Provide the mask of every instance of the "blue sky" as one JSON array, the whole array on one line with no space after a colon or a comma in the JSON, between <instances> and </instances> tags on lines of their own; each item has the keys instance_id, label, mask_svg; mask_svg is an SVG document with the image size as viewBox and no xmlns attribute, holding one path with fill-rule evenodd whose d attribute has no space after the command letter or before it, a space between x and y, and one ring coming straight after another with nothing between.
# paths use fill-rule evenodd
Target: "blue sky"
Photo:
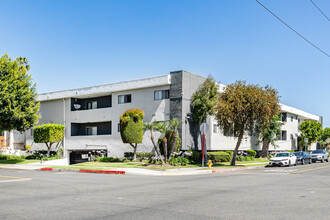
<instances>
[{"instance_id":1,"label":"blue sky","mask_svg":"<svg viewBox=\"0 0 330 220\"><path fill-rule=\"evenodd\" d=\"M302 109L308 112L324 116L324 125L330 127L329 101L330 59L311 46L278 21L254 0L134 0L60 1L33 1L0 0L0 54L8 53L12 58L19 56L27 57L30 62L32 74L40 93L148 77L167 74L171 71L183 69L196 74L206 76L210 74L219 82L226 84L241 80L262 85L271 85L279 91L282 103ZM259 0L292 27L326 52L330 54L330 23L314 6L309 0ZM318 5L330 18L330 0L313 0Z\"/></svg>"}]
</instances>

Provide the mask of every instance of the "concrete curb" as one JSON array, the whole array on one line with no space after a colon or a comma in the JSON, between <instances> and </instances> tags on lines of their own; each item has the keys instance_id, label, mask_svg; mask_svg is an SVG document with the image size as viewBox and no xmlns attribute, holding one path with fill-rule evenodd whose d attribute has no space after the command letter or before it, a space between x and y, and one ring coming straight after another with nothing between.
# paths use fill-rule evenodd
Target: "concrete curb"
<instances>
[{"instance_id":1,"label":"concrete curb","mask_svg":"<svg viewBox=\"0 0 330 220\"><path fill-rule=\"evenodd\" d=\"M125 171L108 170L96 170L80 169L67 169L51 168L42 168L39 170L44 171L49 171L66 172L75 172L90 173L94 173L111 174L120 174L124 175L125 173Z\"/></svg>"},{"instance_id":2,"label":"concrete curb","mask_svg":"<svg viewBox=\"0 0 330 220\"><path fill-rule=\"evenodd\" d=\"M212 173L221 173L230 172L242 170L255 169L260 169L265 167L263 166L253 166L249 167L239 167L235 168L221 169L214 169L213 168Z\"/></svg>"}]
</instances>

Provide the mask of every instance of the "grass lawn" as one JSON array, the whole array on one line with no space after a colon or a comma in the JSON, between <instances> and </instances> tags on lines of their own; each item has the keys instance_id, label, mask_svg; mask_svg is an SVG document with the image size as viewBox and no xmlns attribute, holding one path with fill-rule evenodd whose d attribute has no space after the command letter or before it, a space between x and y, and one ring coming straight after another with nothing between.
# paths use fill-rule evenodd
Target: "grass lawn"
<instances>
[{"instance_id":1,"label":"grass lawn","mask_svg":"<svg viewBox=\"0 0 330 220\"><path fill-rule=\"evenodd\" d=\"M76 164L69 166L51 166L52 168L69 169L96 169L105 170L113 168L136 168L155 169L159 170L170 169L187 168L202 167L202 165L200 164L189 164L185 166L171 166L167 165L163 166L157 165L147 165L146 163L138 162L85 162L83 163ZM253 161L238 161L236 162L236 166L230 166L230 162L217 163L212 166L212 168L219 169L233 168L237 167L260 166L264 166L268 164L268 159L263 159L257 158ZM263 163L261 164L253 164L255 163ZM203 166L207 168L207 165ZM245 165L240 165L243 164Z\"/></svg>"},{"instance_id":2,"label":"grass lawn","mask_svg":"<svg viewBox=\"0 0 330 220\"><path fill-rule=\"evenodd\" d=\"M128 163L122 162L110 162L112 163L106 162L87 162L83 163L76 164L73 166L81 166L86 167L84 166L93 167L110 167L114 168L118 167L123 168L139 168L158 169L173 169L182 168L197 167L201 167L201 164L191 164L184 166L178 166L174 167L170 166L154 166L152 165L148 166L144 163L136 162L126 162Z\"/></svg>"},{"instance_id":3,"label":"grass lawn","mask_svg":"<svg viewBox=\"0 0 330 220\"><path fill-rule=\"evenodd\" d=\"M27 164L31 163L40 162L40 160L26 160L24 159L20 160L15 159L11 160L0 160L0 164Z\"/></svg>"}]
</instances>

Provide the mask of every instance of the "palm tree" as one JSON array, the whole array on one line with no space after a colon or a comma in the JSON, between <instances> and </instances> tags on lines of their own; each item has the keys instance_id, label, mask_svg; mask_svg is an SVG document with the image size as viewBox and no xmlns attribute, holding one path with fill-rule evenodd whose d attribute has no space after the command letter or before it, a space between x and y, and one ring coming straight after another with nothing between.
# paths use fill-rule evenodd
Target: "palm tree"
<instances>
[{"instance_id":1,"label":"palm tree","mask_svg":"<svg viewBox=\"0 0 330 220\"><path fill-rule=\"evenodd\" d=\"M169 155L169 159L171 159L171 157L174 151L178 137L179 137L178 127L180 127L182 123L183 122L177 119L178 118L173 118L169 123L171 129L173 129L173 141L171 145L171 150Z\"/></svg>"},{"instance_id":2,"label":"palm tree","mask_svg":"<svg viewBox=\"0 0 330 220\"><path fill-rule=\"evenodd\" d=\"M151 140L156 152L162 163L163 165L164 163L164 162L161 155L159 147L155 142L154 139L153 131L156 124L154 123L156 122L148 122L144 123L144 129L148 131L150 131L151 135Z\"/></svg>"},{"instance_id":3,"label":"palm tree","mask_svg":"<svg viewBox=\"0 0 330 220\"><path fill-rule=\"evenodd\" d=\"M169 123L170 122L164 121L166 122L161 122L157 123L156 127L154 128L156 129L165 135L163 136L162 140L163 148L164 151L165 163L167 163L167 158L168 160L167 155L168 155L167 152L167 142L166 133L170 130Z\"/></svg>"}]
</instances>

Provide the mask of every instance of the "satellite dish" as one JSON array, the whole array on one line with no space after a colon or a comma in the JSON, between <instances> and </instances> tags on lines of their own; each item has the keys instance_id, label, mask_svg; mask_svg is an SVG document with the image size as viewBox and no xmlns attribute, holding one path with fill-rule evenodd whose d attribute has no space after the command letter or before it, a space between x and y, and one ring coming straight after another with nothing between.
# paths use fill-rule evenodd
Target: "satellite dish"
<instances>
[{"instance_id":1,"label":"satellite dish","mask_svg":"<svg viewBox=\"0 0 330 220\"><path fill-rule=\"evenodd\" d=\"M81 107L81 105L79 104L74 104L74 108L77 110L79 110Z\"/></svg>"}]
</instances>

